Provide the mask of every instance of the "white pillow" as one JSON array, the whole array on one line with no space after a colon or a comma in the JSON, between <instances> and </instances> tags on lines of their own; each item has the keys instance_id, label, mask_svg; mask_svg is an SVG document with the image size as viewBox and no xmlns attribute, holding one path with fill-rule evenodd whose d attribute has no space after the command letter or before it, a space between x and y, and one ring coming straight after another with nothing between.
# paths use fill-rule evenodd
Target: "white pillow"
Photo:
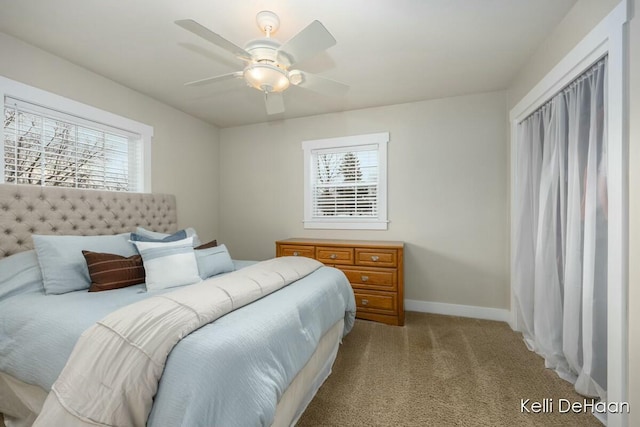
<instances>
[{"instance_id":1,"label":"white pillow","mask_svg":"<svg viewBox=\"0 0 640 427\"><path fill-rule=\"evenodd\" d=\"M142 227L138 226L135 233L141 236L153 239L161 240L171 235L171 234L156 232L146 229ZM200 245L201 243L194 228L189 227L184 229L185 233L186 233L186 237L193 237L193 246L195 247Z\"/></svg>"},{"instance_id":2,"label":"white pillow","mask_svg":"<svg viewBox=\"0 0 640 427\"><path fill-rule=\"evenodd\" d=\"M178 286L193 284L201 281L199 274L197 261L193 247L193 236L188 238L172 242L140 242L132 241L142 257L146 276L145 280L147 291L163 289Z\"/></svg>"}]
</instances>

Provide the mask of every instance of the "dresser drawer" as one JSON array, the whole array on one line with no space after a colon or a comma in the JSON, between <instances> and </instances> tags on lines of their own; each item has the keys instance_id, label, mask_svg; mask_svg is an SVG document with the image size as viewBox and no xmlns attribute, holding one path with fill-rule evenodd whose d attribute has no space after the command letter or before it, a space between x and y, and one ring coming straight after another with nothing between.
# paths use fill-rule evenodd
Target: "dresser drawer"
<instances>
[{"instance_id":1,"label":"dresser drawer","mask_svg":"<svg viewBox=\"0 0 640 427\"><path fill-rule=\"evenodd\" d=\"M343 271L354 288L374 289L378 290L393 291L397 289L397 270L365 268L338 266L338 268Z\"/></svg>"},{"instance_id":2,"label":"dresser drawer","mask_svg":"<svg viewBox=\"0 0 640 427\"><path fill-rule=\"evenodd\" d=\"M397 315L397 306L396 293L382 293L362 292L358 289L354 289L357 311L362 311L383 314Z\"/></svg>"},{"instance_id":3,"label":"dresser drawer","mask_svg":"<svg viewBox=\"0 0 640 427\"><path fill-rule=\"evenodd\" d=\"M339 265L353 265L354 261L354 253L353 248L336 247L320 246L316 246L315 258L322 263L332 265L332 264Z\"/></svg>"},{"instance_id":4,"label":"dresser drawer","mask_svg":"<svg viewBox=\"0 0 640 427\"><path fill-rule=\"evenodd\" d=\"M279 256L302 256L311 258L315 257L315 246L308 246L286 245L279 245L280 251Z\"/></svg>"},{"instance_id":5,"label":"dresser drawer","mask_svg":"<svg viewBox=\"0 0 640 427\"><path fill-rule=\"evenodd\" d=\"M355 264L358 265L382 267L396 267L398 263L397 249L381 249L355 248Z\"/></svg>"}]
</instances>

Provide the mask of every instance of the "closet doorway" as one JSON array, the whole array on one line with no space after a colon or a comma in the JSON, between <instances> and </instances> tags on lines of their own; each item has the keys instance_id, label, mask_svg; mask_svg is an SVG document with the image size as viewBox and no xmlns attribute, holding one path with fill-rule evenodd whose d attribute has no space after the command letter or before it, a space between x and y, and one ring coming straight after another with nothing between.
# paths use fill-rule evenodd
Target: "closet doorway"
<instances>
[{"instance_id":1,"label":"closet doorway","mask_svg":"<svg viewBox=\"0 0 640 427\"><path fill-rule=\"evenodd\" d=\"M576 391L582 395L607 401L607 283L608 191L607 176L606 91L607 57L604 57L541 107L518 124L517 141L514 259L515 281L512 287L516 304L521 317L521 330L528 348L544 357L546 367L555 370L559 376L574 384Z\"/></svg>"},{"instance_id":2,"label":"closet doorway","mask_svg":"<svg viewBox=\"0 0 640 427\"><path fill-rule=\"evenodd\" d=\"M628 317L627 306L628 284L628 140L624 130L628 128L625 73L627 2L623 1L558 63L510 112L511 142L511 327L522 332L528 347L549 355L545 360L548 366L575 383L578 391L588 395L604 396L606 402L626 402L628 390ZM595 76L602 75L602 118L600 123L596 104L589 108L589 131L598 136L598 127L602 125L601 137L594 136L594 144L579 148L570 170L569 123L554 117L553 111L568 115L572 107L566 98L564 107L554 97ZM551 134L567 134L567 143L542 142L524 147L518 142L528 133L534 141L536 126L543 132L542 138L552 142ZM605 414L608 427L626 427L629 417L624 413ZM537 310L547 310L551 318L535 321L536 301L540 305ZM580 334L563 335L563 328L577 326ZM522 181L527 175L536 176L540 170L540 180ZM552 331L546 338L538 338L537 332ZM528 247L520 241L527 232L529 241ZM583 284L579 289L568 285L566 281ZM527 149L531 151L531 162L525 161ZM525 213L522 207L528 204L532 209ZM536 294L536 280L540 289ZM564 306L568 298L573 302ZM572 235L579 232L579 239Z\"/></svg>"}]
</instances>

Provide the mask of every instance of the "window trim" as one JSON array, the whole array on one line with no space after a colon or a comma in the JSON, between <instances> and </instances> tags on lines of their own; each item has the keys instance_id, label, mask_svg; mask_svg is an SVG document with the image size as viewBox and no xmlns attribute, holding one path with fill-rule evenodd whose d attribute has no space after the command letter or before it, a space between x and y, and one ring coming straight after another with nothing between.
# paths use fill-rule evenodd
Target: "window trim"
<instances>
[{"instance_id":1,"label":"window trim","mask_svg":"<svg viewBox=\"0 0 640 427\"><path fill-rule=\"evenodd\" d=\"M6 96L37 105L43 108L56 110L62 113L77 117L82 120L88 120L127 132L142 135L142 145L143 183L141 191L145 193L151 193L151 143L154 132L153 127L107 111L37 88L0 76L0 115L4 118L5 100ZM4 126L0 126L0 158L4 160ZM4 183L4 161L0 161L0 183Z\"/></svg>"},{"instance_id":2,"label":"window trim","mask_svg":"<svg viewBox=\"0 0 640 427\"><path fill-rule=\"evenodd\" d=\"M387 147L389 140L389 132L377 133L331 138L302 141L302 147L304 154L304 214L303 225L305 229L345 229L388 230L387 201ZM311 187L314 181L313 175L312 153L317 150L343 150L350 147L359 147L377 145L379 158L378 171L378 218L373 219L363 218L314 218L312 214L312 191Z\"/></svg>"}]
</instances>

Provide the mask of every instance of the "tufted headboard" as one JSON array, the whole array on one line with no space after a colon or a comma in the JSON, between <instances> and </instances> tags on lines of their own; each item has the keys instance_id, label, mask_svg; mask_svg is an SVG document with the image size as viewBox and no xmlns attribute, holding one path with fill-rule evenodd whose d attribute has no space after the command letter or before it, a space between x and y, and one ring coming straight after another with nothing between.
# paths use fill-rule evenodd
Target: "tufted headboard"
<instances>
[{"instance_id":1,"label":"tufted headboard","mask_svg":"<svg viewBox=\"0 0 640 427\"><path fill-rule=\"evenodd\" d=\"M166 194L150 194L84 190L56 187L45 187L30 185L0 184L0 258L33 248L32 234L85 235L116 234L135 230L137 225L155 231L168 233L177 231L177 217L175 196Z\"/></svg>"}]
</instances>

